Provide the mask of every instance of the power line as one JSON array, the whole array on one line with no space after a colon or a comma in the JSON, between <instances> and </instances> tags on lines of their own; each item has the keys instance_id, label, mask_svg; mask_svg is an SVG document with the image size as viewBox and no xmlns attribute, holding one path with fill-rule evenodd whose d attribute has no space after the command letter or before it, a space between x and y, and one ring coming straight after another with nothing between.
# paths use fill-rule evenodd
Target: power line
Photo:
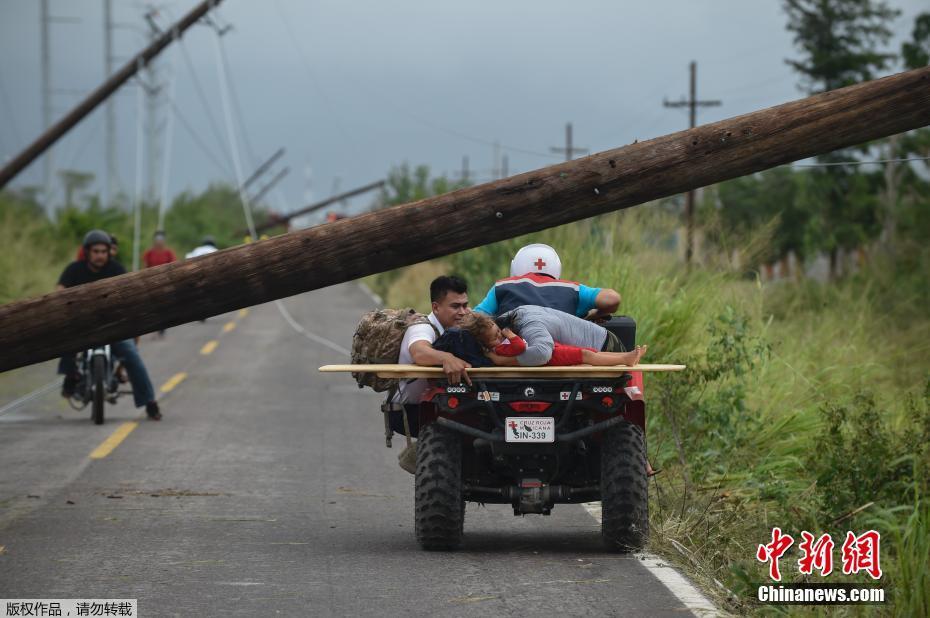
<instances>
[{"instance_id":1,"label":"power line","mask_svg":"<svg viewBox=\"0 0 930 618\"><path fill-rule=\"evenodd\" d=\"M222 37L223 33L218 31L220 38L220 54L221 60L224 66L224 71L227 77L232 108L239 126L246 152L248 156L250 166L255 164L256 159L245 125L237 91L230 67L228 61L226 52Z\"/></svg>"},{"instance_id":2,"label":"power line","mask_svg":"<svg viewBox=\"0 0 930 618\"><path fill-rule=\"evenodd\" d=\"M174 100L171 100L171 105L175 115L194 142L224 176L228 178L231 175L228 167L228 160L224 165L217 156L213 153L183 114Z\"/></svg>"},{"instance_id":3,"label":"power line","mask_svg":"<svg viewBox=\"0 0 930 618\"><path fill-rule=\"evenodd\" d=\"M687 107L689 111L689 126L693 129L696 125L697 107L721 106L722 102L718 100L697 100L697 93L696 78L697 64L694 60L689 64L690 82L690 98L672 102L667 100L663 101L663 105L668 108L678 108ZM686 240L685 255L686 263L690 268L693 251L694 207L695 194L692 189L686 193Z\"/></svg>"},{"instance_id":4,"label":"power line","mask_svg":"<svg viewBox=\"0 0 930 618\"><path fill-rule=\"evenodd\" d=\"M566 123L565 134L566 141L564 148L560 147L550 147L551 152L565 155L565 160L569 161L573 159L575 154L584 154L588 152L588 149L584 148L577 148L573 146L572 123Z\"/></svg>"},{"instance_id":5,"label":"power line","mask_svg":"<svg viewBox=\"0 0 930 618\"><path fill-rule=\"evenodd\" d=\"M215 111L209 102L193 64L183 39L180 39L179 43L185 63L191 75L197 96L202 106L212 132L223 152L226 152L228 160L228 153L223 148L224 139L216 123L214 116ZM227 161L227 165L231 165L231 161Z\"/></svg>"},{"instance_id":6,"label":"power line","mask_svg":"<svg viewBox=\"0 0 930 618\"><path fill-rule=\"evenodd\" d=\"M915 161L929 161L930 157L911 157L907 158L898 158L877 160L865 161L849 161L839 162L817 163L795 163L787 164L796 167L828 167L849 165L854 166L861 165L878 164Z\"/></svg>"}]
</instances>

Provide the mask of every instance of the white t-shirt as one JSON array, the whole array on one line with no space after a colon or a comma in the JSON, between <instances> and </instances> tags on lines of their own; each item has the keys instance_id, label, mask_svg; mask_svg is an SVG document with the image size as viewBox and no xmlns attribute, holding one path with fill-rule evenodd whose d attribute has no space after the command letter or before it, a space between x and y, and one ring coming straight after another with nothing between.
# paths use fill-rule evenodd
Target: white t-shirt
<instances>
[{"instance_id":1,"label":"white t-shirt","mask_svg":"<svg viewBox=\"0 0 930 618\"><path fill-rule=\"evenodd\" d=\"M416 324L407 328L401 343L398 364L415 364L409 349L412 344L421 341L427 341L430 345L437 340L436 329L442 335L444 329L432 311L427 317L436 328L435 331L429 324ZM417 379L407 382L401 381L399 389L394 398L394 402L415 404L419 402L422 395L428 386L428 381L424 379Z\"/></svg>"},{"instance_id":2,"label":"white t-shirt","mask_svg":"<svg viewBox=\"0 0 930 618\"><path fill-rule=\"evenodd\" d=\"M208 254L219 250L213 245L206 244L197 247L191 251L186 254L186 259L197 257Z\"/></svg>"}]
</instances>

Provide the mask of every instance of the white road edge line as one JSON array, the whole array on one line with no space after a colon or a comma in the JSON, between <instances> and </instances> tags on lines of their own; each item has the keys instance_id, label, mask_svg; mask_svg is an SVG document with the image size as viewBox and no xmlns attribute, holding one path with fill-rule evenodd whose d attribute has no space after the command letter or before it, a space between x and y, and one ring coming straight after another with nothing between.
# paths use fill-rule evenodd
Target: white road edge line
<instances>
[{"instance_id":1,"label":"white road edge line","mask_svg":"<svg viewBox=\"0 0 930 618\"><path fill-rule=\"evenodd\" d=\"M647 569L687 608L699 617L719 616L723 615L698 589L666 562L656 555L645 552L640 555L639 563ZM599 501L595 503L581 503L585 510L600 524L601 520L601 505ZM383 306L383 300L376 294L362 281L357 281L358 286L365 292L378 307Z\"/></svg>"},{"instance_id":2,"label":"white road edge line","mask_svg":"<svg viewBox=\"0 0 930 618\"><path fill-rule=\"evenodd\" d=\"M312 341L329 348L348 357L351 356L351 351L334 342L306 330L298 323L294 319L290 314L281 301L277 300L275 303L280 313L285 320L294 330L303 335Z\"/></svg>"},{"instance_id":3,"label":"white road edge line","mask_svg":"<svg viewBox=\"0 0 930 618\"><path fill-rule=\"evenodd\" d=\"M699 617L720 616L724 615L696 587L664 560L657 556L648 552L637 554L637 561L662 583L685 607ZM600 501L581 504L585 511L589 514L600 524L602 514Z\"/></svg>"},{"instance_id":4,"label":"white road edge line","mask_svg":"<svg viewBox=\"0 0 930 618\"><path fill-rule=\"evenodd\" d=\"M17 408L22 405L54 389L61 384L61 378L56 378L45 385L3 406L0 410L0 416Z\"/></svg>"},{"instance_id":5,"label":"white road edge line","mask_svg":"<svg viewBox=\"0 0 930 618\"><path fill-rule=\"evenodd\" d=\"M360 280L356 282L363 292L370 297L377 307L383 307L383 299L378 295L371 290L369 286Z\"/></svg>"}]
</instances>

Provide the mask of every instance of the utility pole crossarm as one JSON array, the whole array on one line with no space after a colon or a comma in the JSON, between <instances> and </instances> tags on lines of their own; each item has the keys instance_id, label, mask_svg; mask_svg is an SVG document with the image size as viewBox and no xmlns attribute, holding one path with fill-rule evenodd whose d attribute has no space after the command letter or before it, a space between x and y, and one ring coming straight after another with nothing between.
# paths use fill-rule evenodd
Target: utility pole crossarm
<instances>
[{"instance_id":1,"label":"utility pole crossarm","mask_svg":"<svg viewBox=\"0 0 930 618\"><path fill-rule=\"evenodd\" d=\"M595 216L828 152L930 125L930 67L926 67L833 91L485 184L240 246L190 260L172 263L0 306L0 371L35 363L104 342L126 338L409 265L479 246Z\"/></svg>"},{"instance_id":2,"label":"utility pole crossarm","mask_svg":"<svg viewBox=\"0 0 930 618\"><path fill-rule=\"evenodd\" d=\"M332 204L373 190L381 188L386 184L384 180L380 180L355 189L336 195L330 197L301 209L285 214L275 216L270 220L256 226L256 233L279 225L286 224L294 218L314 212ZM248 230L244 230L240 233L247 234Z\"/></svg>"},{"instance_id":3,"label":"utility pole crossarm","mask_svg":"<svg viewBox=\"0 0 930 618\"><path fill-rule=\"evenodd\" d=\"M108 98L123 84L155 58L174 38L179 36L223 0L205 0L196 6L177 23L155 39L150 45L130 60L118 71L92 92L63 118L42 133L38 138L0 170L0 189L4 186L99 105Z\"/></svg>"}]
</instances>

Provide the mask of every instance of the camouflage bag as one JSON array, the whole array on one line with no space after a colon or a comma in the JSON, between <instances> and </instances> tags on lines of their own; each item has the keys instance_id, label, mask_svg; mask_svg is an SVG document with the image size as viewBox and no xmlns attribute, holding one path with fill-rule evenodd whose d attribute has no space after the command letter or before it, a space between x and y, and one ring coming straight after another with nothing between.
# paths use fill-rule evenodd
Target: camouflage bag
<instances>
[{"instance_id":1,"label":"camouflage bag","mask_svg":"<svg viewBox=\"0 0 930 618\"><path fill-rule=\"evenodd\" d=\"M412 307L403 309L378 309L365 314L360 321L353 337L351 352L351 364L396 364L399 357L401 342L408 327L417 324L429 324L439 336L438 331L425 315L417 313ZM398 379L381 378L373 373L352 373L360 388L367 386L378 392L385 392L398 385Z\"/></svg>"}]
</instances>

